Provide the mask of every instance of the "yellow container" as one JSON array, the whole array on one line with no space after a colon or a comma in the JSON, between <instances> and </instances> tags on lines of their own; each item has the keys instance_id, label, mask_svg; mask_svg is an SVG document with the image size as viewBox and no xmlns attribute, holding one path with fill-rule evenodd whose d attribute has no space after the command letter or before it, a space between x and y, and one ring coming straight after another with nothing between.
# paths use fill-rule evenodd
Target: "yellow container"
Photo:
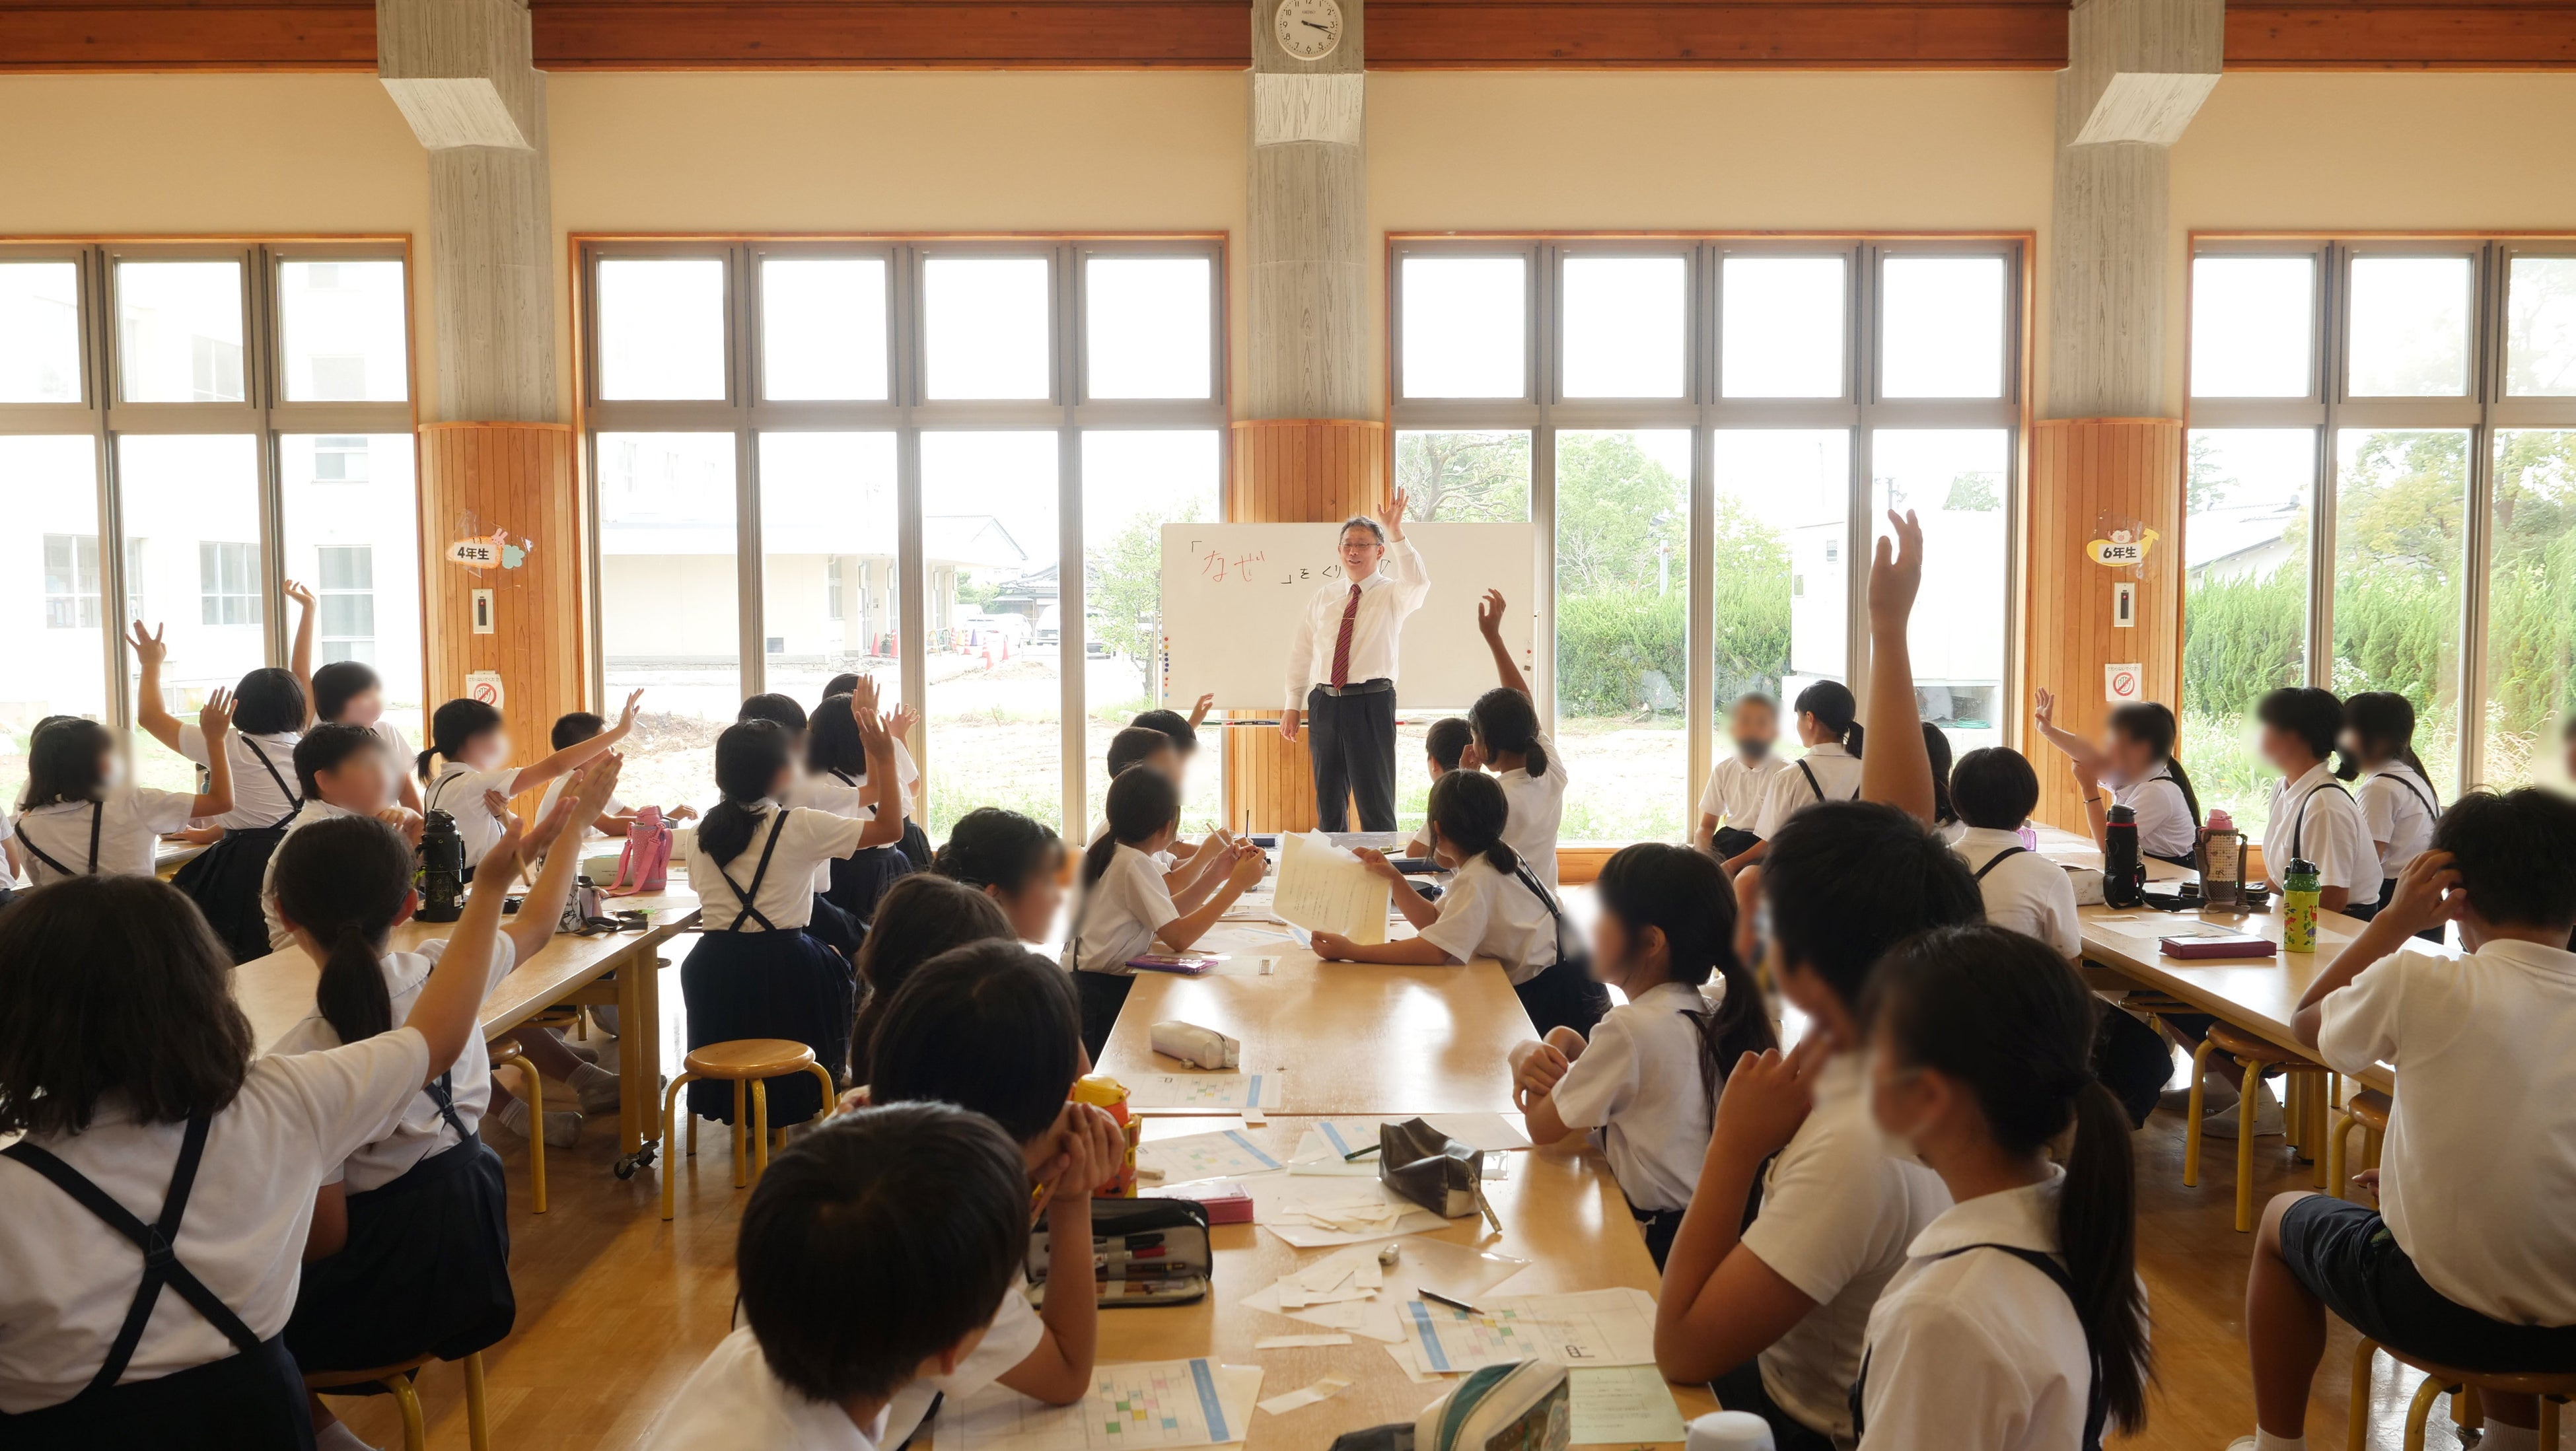
<instances>
[{"instance_id":1,"label":"yellow container","mask_svg":"<svg viewBox=\"0 0 2576 1451\"><path fill-rule=\"evenodd\" d=\"M1128 1090L1117 1080L1102 1073L1078 1078L1073 1088L1072 1101L1102 1108L1119 1124L1126 1140L1125 1154L1118 1174L1095 1190L1098 1197L1134 1198L1137 1193L1137 1151L1141 1133L1141 1121L1129 1113Z\"/></svg>"}]
</instances>

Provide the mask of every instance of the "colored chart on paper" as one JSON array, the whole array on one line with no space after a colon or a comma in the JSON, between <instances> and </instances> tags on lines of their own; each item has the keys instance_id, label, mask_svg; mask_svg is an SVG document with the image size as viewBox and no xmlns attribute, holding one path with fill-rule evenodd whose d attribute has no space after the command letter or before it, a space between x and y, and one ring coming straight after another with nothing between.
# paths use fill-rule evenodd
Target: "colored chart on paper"
<instances>
[{"instance_id":1,"label":"colored chart on paper","mask_svg":"<svg viewBox=\"0 0 2576 1451\"><path fill-rule=\"evenodd\" d=\"M1132 1112L1174 1114L1240 1114L1252 1109L1282 1113L1285 1075L1276 1072L1149 1074L1128 1077L1129 1107Z\"/></svg>"},{"instance_id":2,"label":"colored chart on paper","mask_svg":"<svg viewBox=\"0 0 2576 1451\"><path fill-rule=\"evenodd\" d=\"M1404 1307L1411 1352L1422 1370L1435 1373L1466 1371L1540 1355L1573 1367L1653 1364L1654 1301L1645 1291L1623 1288L1568 1294L1489 1299L1475 1315L1416 1299Z\"/></svg>"},{"instance_id":3,"label":"colored chart on paper","mask_svg":"<svg viewBox=\"0 0 2576 1451\"><path fill-rule=\"evenodd\" d=\"M1283 1166L1240 1131L1228 1131L1146 1142L1137 1150L1140 1166L1161 1170L1165 1184L1181 1184L1209 1178L1234 1178L1278 1170Z\"/></svg>"},{"instance_id":4,"label":"colored chart on paper","mask_svg":"<svg viewBox=\"0 0 2576 1451\"><path fill-rule=\"evenodd\" d=\"M1090 1396L1075 1406L1051 1407L996 1384L961 1401L942 1402L934 1433L935 1443L945 1451L1117 1451L1123 1448L1185 1448L1241 1441L1262 1379L1259 1368L1221 1366L1202 1360L1103 1365L1095 1370Z\"/></svg>"}]
</instances>

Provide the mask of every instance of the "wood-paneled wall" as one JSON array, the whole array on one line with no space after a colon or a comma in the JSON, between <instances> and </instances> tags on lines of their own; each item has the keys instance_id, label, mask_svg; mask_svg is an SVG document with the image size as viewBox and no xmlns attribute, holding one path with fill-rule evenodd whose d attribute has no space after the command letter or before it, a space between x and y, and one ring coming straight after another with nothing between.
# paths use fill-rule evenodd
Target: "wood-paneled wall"
<instances>
[{"instance_id":1,"label":"wood-paneled wall","mask_svg":"<svg viewBox=\"0 0 2576 1451\"><path fill-rule=\"evenodd\" d=\"M1237 421L1231 427L1232 455L1227 487L1227 518L1240 522L1328 522L1379 509L1385 503L1387 458L1385 425L1373 421L1294 419ZM1303 742L1290 746L1273 727L1246 724L1226 727L1227 819L1238 824L1249 809L1257 831L1311 830L1315 822L1311 759ZM1225 702L1231 715L1275 719L1282 701Z\"/></svg>"},{"instance_id":2,"label":"wood-paneled wall","mask_svg":"<svg viewBox=\"0 0 2576 1451\"><path fill-rule=\"evenodd\" d=\"M504 715L519 764L547 755L552 724L563 713L584 708L588 691L581 575L584 558L572 428L562 423L429 423L420 428L420 484L425 576L425 634L431 707L464 693L469 672L498 671L504 685ZM445 560L450 541L497 529L535 543L520 568L475 571ZM495 591L494 632L473 633L472 592L481 587Z\"/></svg>"},{"instance_id":3,"label":"wood-paneled wall","mask_svg":"<svg viewBox=\"0 0 2576 1451\"><path fill-rule=\"evenodd\" d=\"M2172 419L2080 419L2037 421L2032 432L2025 611L2023 738L2042 785L2038 820L2078 832L2086 829L2085 808L2064 758L2029 725L2037 688L2055 692L2057 726L2088 737L2097 733L2107 713L2104 672L2110 664L2135 662L2143 668L2144 698L2178 707L2184 426ZM2159 536L2149 550L2143 575L2096 565L2084 552L2107 516L2141 521ZM2138 583L2135 626L2114 625L2114 583L2133 579Z\"/></svg>"}]
</instances>

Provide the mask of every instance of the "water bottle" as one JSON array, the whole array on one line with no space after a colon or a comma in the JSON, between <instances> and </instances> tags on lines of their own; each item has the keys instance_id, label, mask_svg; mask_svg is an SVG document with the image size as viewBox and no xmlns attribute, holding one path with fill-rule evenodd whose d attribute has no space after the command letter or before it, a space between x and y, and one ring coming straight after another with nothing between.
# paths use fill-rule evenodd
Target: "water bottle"
<instances>
[{"instance_id":1,"label":"water bottle","mask_svg":"<svg viewBox=\"0 0 2576 1451\"><path fill-rule=\"evenodd\" d=\"M2239 909L2243 904L2244 837L2225 810L2213 808L2195 843L2195 864L2200 876L2204 900L2210 908Z\"/></svg>"},{"instance_id":2,"label":"water bottle","mask_svg":"<svg viewBox=\"0 0 2576 1451\"><path fill-rule=\"evenodd\" d=\"M2105 905L2112 908L2133 908L2143 904L2144 875L2134 809L2124 805L2113 805L2107 810L2103 853L2104 897Z\"/></svg>"},{"instance_id":3,"label":"water bottle","mask_svg":"<svg viewBox=\"0 0 2576 1451\"><path fill-rule=\"evenodd\" d=\"M2285 951L2313 953L2317 946L2318 914L2321 894L2318 867L2302 859L2293 859L2288 865L2283 878L2283 947Z\"/></svg>"},{"instance_id":4,"label":"water bottle","mask_svg":"<svg viewBox=\"0 0 2576 1451\"><path fill-rule=\"evenodd\" d=\"M414 914L417 920L434 923L455 922L461 917L465 867L464 847L451 814L435 809L426 812L422 836L417 850L419 906Z\"/></svg>"}]
</instances>

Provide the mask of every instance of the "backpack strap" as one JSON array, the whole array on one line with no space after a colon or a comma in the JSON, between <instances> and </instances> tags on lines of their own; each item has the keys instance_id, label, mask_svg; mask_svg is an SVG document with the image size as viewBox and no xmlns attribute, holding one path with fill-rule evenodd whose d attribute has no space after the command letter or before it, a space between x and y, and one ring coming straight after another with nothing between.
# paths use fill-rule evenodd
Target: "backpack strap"
<instances>
[{"instance_id":1,"label":"backpack strap","mask_svg":"<svg viewBox=\"0 0 2576 1451\"><path fill-rule=\"evenodd\" d=\"M767 872L788 816L788 809L782 805L774 814L773 823L748 889L737 884L719 863L716 871L737 898L741 909L735 920L725 930L729 932L740 932L745 919L756 921L765 932L777 930L772 922L755 907L754 901Z\"/></svg>"},{"instance_id":2,"label":"backpack strap","mask_svg":"<svg viewBox=\"0 0 2576 1451\"><path fill-rule=\"evenodd\" d=\"M2071 1306L2076 1306L2081 1320L2080 1303L2071 1277L2053 1256L2021 1247L1991 1243L1966 1245L1932 1257L1934 1263L1984 1248L2004 1252L2043 1272L2067 1297ZM2091 1376L2088 1388L2085 1424L2081 1445L2082 1451L2100 1451L2102 1434L2107 1425L2107 1405L2104 1399L2099 1359L2088 1348ZM1859 1373L1848 1395L1855 1439L1864 1435L1864 1390L1868 1375L1871 1355L1865 1350Z\"/></svg>"},{"instance_id":3,"label":"backpack strap","mask_svg":"<svg viewBox=\"0 0 2576 1451\"><path fill-rule=\"evenodd\" d=\"M1974 873L1974 878L1980 882L2003 861L2015 855L2026 853L2028 849L2022 845L2016 844L1999 851Z\"/></svg>"}]
</instances>

